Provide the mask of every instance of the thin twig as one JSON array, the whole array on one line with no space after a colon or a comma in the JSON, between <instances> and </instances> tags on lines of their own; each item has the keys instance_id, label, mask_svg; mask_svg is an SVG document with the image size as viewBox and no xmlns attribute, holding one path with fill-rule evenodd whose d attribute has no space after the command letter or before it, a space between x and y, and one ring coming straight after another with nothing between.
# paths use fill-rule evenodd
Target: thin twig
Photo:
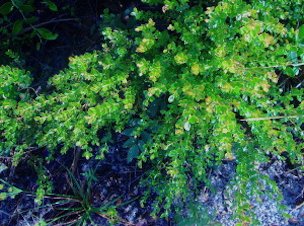
<instances>
[{"instance_id":1,"label":"thin twig","mask_svg":"<svg viewBox=\"0 0 304 226\"><path fill-rule=\"evenodd\" d=\"M74 175L77 168L77 166L80 156L81 152L80 148L76 148L75 150L74 148L74 156L73 161L71 166L71 170Z\"/></svg>"},{"instance_id":2,"label":"thin twig","mask_svg":"<svg viewBox=\"0 0 304 226\"><path fill-rule=\"evenodd\" d=\"M129 222L119 217L117 217L119 222L129 226L135 226L135 224ZM110 221L113 220L111 218L106 215L99 212L93 212L100 216Z\"/></svg>"},{"instance_id":3,"label":"thin twig","mask_svg":"<svg viewBox=\"0 0 304 226\"><path fill-rule=\"evenodd\" d=\"M66 197L62 196L55 196L45 195L42 197L47 199L62 200L67 200L76 202L81 203L81 200L79 200L75 198ZM28 193L25 195L35 197L36 195L34 194Z\"/></svg>"},{"instance_id":4,"label":"thin twig","mask_svg":"<svg viewBox=\"0 0 304 226\"><path fill-rule=\"evenodd\" d=\"M303 84L304 80L298 84L295 88L298 88Z\"/></svg>"},{"instance_id":5,"label":"thin twig","mask_svg":"<svg viewBox=\"0 0 304 226\"><path fill-rule=\"evenodd\" d=\"M20 33L22 34L27 32L33 29L34 27L35 29L40 27L46 25L54 23L64 22L71 21L75 21L78 19L76 18L66 18L64 19L60 19L54 20L54 19L49 21L43 22L36 25L33 25L29 27L22 29L24 30Z\"/></svg>"},{"instance_id":6,"label":"thin twig","mask_svg":"<svg viewBox=\"0 0 304 226\"><path fill-rule=\"evenodd\" d=\"M302 203L296 206L292 211L294 211L302 207L303 205L304 207L304 202L302 202Z\"/></svg>"},{"instance_id":7,"label":"thin twig","mask_svg":"<svg viewBox=\"0 0 304 226\"><path fill-rule=\"evenodd\" d=\"M299 166L297 167L296 167L285 172L287 173L287 174L297 170L303 166Z\"/></svg>"},{"instance_id":8,"label":"thin twig","mask_svg":"<svg viewBox=\"0 0 304 226\"><path fill-rule=\"evenodd\" d=\"M79 217L70 221L63 223L56 224L53 226L60 226L72 224L80 220L83 216L81 214Z\"/></svg>"},{"instance_id":9,"label":"thin twig","mask_svg":"<svg viewBox=\"0 0 304 226\"><path fill-rule=\"evenodd\" d=\"M48 223L52 223L57 221L63 218L68 217L75 215L81 216L82 217L82 215L79 215L84 212L86 211L84 210L79 210L81 211L71 212L67 214L61 215L60 215L53 220L52 220ZM62 225L62 223L58 224L55 225Z\"/></svg>"},{"instance_id":10,"label":"thin twig","mask_svg":"<svg viewBox=\"0 0 304 226\"><path fill-rule=\"evenodd\" d=\"M296 116L280 116L266 117L252 118L242 119L239 121L255 121L270 120L283 119L288 118L286 119L295 118L303 117L304 115L298 115Z\"/></svg>"},{"instance_id":11,"label":"thin twig","mask_svg":"<svg viewBox=\"0 0 304 226\"><path fill-rule=\"evenodd\" d=\"M304 66L304 62L296 64L292 63L284 65L275 65L271 66L259 67L255 67L243 68L246 69L263 69L276 68L290 66L298 67L300 66Z\"/></svg>"}]
</instances>

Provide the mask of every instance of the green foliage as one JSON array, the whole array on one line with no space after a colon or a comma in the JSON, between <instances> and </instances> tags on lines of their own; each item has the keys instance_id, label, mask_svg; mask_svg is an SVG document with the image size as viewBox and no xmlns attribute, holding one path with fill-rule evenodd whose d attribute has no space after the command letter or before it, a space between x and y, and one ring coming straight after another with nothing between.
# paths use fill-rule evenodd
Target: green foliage
<instances>
[{"instance_id":1,"label":"green foliage","mask_svg":"<svg viewBox=\"0 0 304 226\"><path fill-rule=\"evenodd\" d=\"M22 192L22 190L8 183L1 179L0 180L0 201L2 201L8 198L10 198L14 199L16 196Z\"/></svg>"},{"instance_id":2,"label":"green foliage","mask_svg":"<svg viewBox=\"0 0 304 226\"><path fill-rule=\"evenodd\" d=\"M83 155L87 158L92 156L91 151L93 145L101 145L97 135L101 128L114 129L117 131L122 131L124 125L132 115L132 109L135 97L132 89L127 89L129 82L127 81L130 71L126 58L115 53L115 59L111 61L114 57L107 53L98 53L97 52L77 57L71 59L70 68L57 75L51 79L51 83L56 88L52 94L38 96L34 104L41 113L34 118L41 129L36 139L39 146L45 146L52 150L56 149L60 143L62 146L61 151L64 153L70 148L77 146L85 151ZM118 36L124 38L123 33ZM124 40L121 40L125 45Z\"/></svg>"},{"instance_id":3,"label":"green foliage","mask_svg":"<svg viewBox=\"0 0 304 226\"><path fill-rule=\"evenodd\" d=\"M37 176L38 177L36 182L38 186L37 187L35 194L35 201L38 205L42 205L42 203L44 198L47 194L51 194L53 189L51 181L46 170L43 166L42 160L40 159L36 159L36 160L32 162L33 168L35 169Z\"/></svg>"},{"instance_id":4,"label":"green foliage","mask_svg":"<svg viewBox=\"0 0 304 226\"><path fill-rule=\"evenodd\" d=\"M36 224L35 222L35 226L47 226L47 223L42 219L43 220L40 219Z\"/></svg>"},{"instance_id":5,"label":"green foliage","mask_svg":"<svg viewBox=\"0 0 304 226\"><path fill-rule=\"evenodd\" d=\"M21 157L20 155L25 149L29 147L27 144L32 142L31 132L30 132L33 119L32 118L32 110L33 108L31 104L32 100L28 91L31 80L30 74L20 69L3 66L0 69L0 108L0 153L2 157L11 154L17 160Z\"/></svg>"},{"instance_id":6,"label":"green foliage","mask_svg":"<svg viewBox=\"0 0 304 226\"><path fill-rule=\"evenodd\" d=\"M206 169L225 159L237 161L237 169L236 184L239 188L236 198L240 218L249 208L247 196L248 189L258 190L258 173L256 169L258 164L267 161L269 154L284 158L282 154L287 153L292 162L303 165L303 156L301 152L303 145L296 142L293 137L303 137L303 89L295 89L283 94L277 85L279 71L290 76L298 76L287 71L299 69L303 61L303 49L297 40L298 30L292 14L294 8L302 9L303 5L298 1L286 3L252 1L248 4L244 1L222 1L215 7L210 7L204 12L200 6L185 6L182 11L176 4L168 13L166 20L170 22L167 30L159 31L151 20L136 29L143 36L137 42L139 54L133 55L139 71L151 84L145 91L144 109L156 99L164 96L168 97L167 109L160 111L159 117L146 119L143 126L160 125L159 129L153 134L153 141L148 143L139 161L152 163L154 167L146 181L160 195L156 202L156 207L162 206L166 209L180 197L185 197L199 180L206 182ZM292 51L297 57L295 63L289 58ZM157 43L152 49L149 43ZM147 37L155 39L146 42ZM296 99L301 104L293 104ZM284 24L279 21L285 19ZM250 182L253 186L246 186ZM160 68L154 65L161 64ZM277 120L272 119L279 116Z\"/></svg>"},{"instance_id":7,"label":"green foliage","mask_svg":"<svg viewBox=\"0 0 304 226\"><path fill-rule=\"evenodd\" d=\"M237 165L234 183L238 188L235 196L237 217L241 221L249 223L248 213L250 207L247 195L258 191L261 178L257 170L258 165L273 156L283 160L287 158L294 164L303 165L303 143L296 140L303 138L303 130L304 92L300 85L285 92L278 85L279 76L300 77L304 59L303 2L299 0L260 1L224 0L216 4L193 1L190 6L187 1L166 0L161 12L142 12L136 9L133 14L141 24L134 29L127 28L103 27L102 32L105 39L102 50L70 58L69 67L49 80L54 91L31 99L29 93L29 75L21 70L1 66L1 73L4 77L0 84L0 109L1 153L7 153L17 149L17 160L21 150L34 146L45 147L53 152L59 150L64 153L69 149L77 147L83 150L83 155L87 158L94 156L93 146L106 147L107 139L102 139L101 135L120 131L130 138L124 146L130 148L128 162L137 157L140 168L148 164L151 168L141 182L148 187L146 197L152 192L157 194L154 204L155 213L163 211L162 216L167 216L173 204L182 203L197 186L203 182L208 185L207 170L223 161L236 161ZM143 1L152 5L160 4L164 1ZM277 188L272 186L277 193Z\"/></svg>"}]
</instances>

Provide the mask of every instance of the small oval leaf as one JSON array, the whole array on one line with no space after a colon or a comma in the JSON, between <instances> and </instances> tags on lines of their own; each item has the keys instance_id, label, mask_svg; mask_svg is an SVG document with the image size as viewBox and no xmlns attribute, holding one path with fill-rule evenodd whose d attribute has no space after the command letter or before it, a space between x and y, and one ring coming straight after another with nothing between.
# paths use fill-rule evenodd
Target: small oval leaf
<instances>
[{"instance_id":1,"label":"small oval leaf","mask_svg":"<svg viewBox=\"0 0 304 226\"><path fill-rule=\"evenodd\" d=\"M34 11L35 11L34 7L30 5L26 5L28 4L24 5L23 5L19 7L22 12L25 13L30 13Z\"/></svg>"},{"instance_id":2,"label":"small oval leaf","mask_svg":"<svg viewBox=\"0 0 304 226\"><path fill-rule=\"evenodd\" d=\"M23 26L23 21L22 20L18 20L14 23L13 27L12 32L13 35L17 35L22 30Z\"/></svg>"},{"instance_id":3,"label":"small oval leaf","mask_svg":"<svg viewBox=\"0 0 304 226\"><path fill-rule=\"evenodd\" d=\"M304 25L302 25L301 27L300 25L298 36L300 43L304 43Z\"/></svg>"},{"instance_id":4,"label":"small oval leaf","mask_svg":"<svg viewBox=\"0 0 304 226\"><path fill-rule=\"evenodd\" d=\"M0 14L4 16L8 15L11 11L12 11L13 7L12 3L10 1L6 3L4 3L4 4L0 6Z\"/></svg>"},{"instance_id":5,"label":"small oval leaf","mask_svg":"<svg viewBox=\"0 0 304 226\"><path fill-rule=\"evenodd\" d=\"M138 146L136 145L135 145L131 147L128 152L127 161L129 163L133 161L133 159L137 158L139 154L140 150Z\"/></svg>"},{"instance_id":6,"label":"small oval leaf","mask_svg":"<svg viewBox=\"0 0 304 226\"><path fill-rule=\"evenodd\" d=\"M174 101L174 95L170 95L168 99L168 102L171 103Z\"/></svg>"},{"instance_id":7,"label":"small oval leaf","mask_svg":"<svg viewBox=\"0 0 304 226\"><path fill-rule=\"evenodd\" d=\"M49 0L48 0L44 2L51 11L57 12L58 10L58 9L57 5L53 2Z\"/></svg>"},{"instance_id":8,"label":"small oval leaf","mask_svg":"<svg viewBox=\"0 0 304 226\"><path fill-rule=\"evenodd\" d=\"M54 33L49 30L45 28L38 28L37 30L39 34L40 34L43 39L49 40L53 40L57 39L58 35L59 34Z\"/></svg>"},{"instance_id":9,"label":"small oval leaf","mask_svg":"<svg viewBox=\"0 0 304 226\"><path fill-rule=\"evenodd\" d=\"M188 122L187 121L184 125L185 132L186 131L190 131L191 127L191 124Z\"/></svg>"}]
</instances>

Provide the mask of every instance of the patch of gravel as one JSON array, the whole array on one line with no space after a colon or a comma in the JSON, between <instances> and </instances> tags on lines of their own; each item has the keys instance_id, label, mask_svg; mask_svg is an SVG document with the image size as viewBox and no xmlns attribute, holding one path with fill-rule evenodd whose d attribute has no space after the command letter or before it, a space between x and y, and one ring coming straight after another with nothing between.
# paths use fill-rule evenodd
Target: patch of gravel
<instances>
[{"instance_id":1,"label":"patch of gravel","mask_svg":"<svg viewBox=\"0 0 304 226\"><path fill-rule=\"evenodd\" d=\"M266 164L259 167L261 173L268 176L276 182L283 195L283 199L282 203L285 207L284 211L279 209L280 204L273 198L265 194L259 195L260 201L258 202L255 196L251 196L248 194L251 201L252 209L257 219L260 223L257 225L268 226L304 226L304 177L303 172L296 169L289 169L285 162L276 160L271 163ZM216 192L202 191L198 199L201 204L206 207L209 214L214 216L214 220L224 226L231 226L236 224L236 220L233 217L233 210L231 201L235 190L235 187L229 185L229 181L235 176L235 162L229 162L217 168L211 175L212 185L216 188ZM291 215L289 219L284 217L283 213Z\"/></svg>"}]
</instances>

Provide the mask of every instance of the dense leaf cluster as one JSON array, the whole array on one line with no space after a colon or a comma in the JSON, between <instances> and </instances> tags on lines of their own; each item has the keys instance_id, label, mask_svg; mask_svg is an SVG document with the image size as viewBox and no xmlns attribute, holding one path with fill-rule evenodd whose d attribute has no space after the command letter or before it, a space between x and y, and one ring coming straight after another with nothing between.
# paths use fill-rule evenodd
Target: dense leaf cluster
<instances>
[{"instance_id":1,"label":"dense leaf cluster","mask_svg":"<svg viewBox=\"0 0 304 226\"><path fill-rule=\"evenodd\" d=\"M245 222L249 207L247 197L248 192L258 192L262 176L258 174L257 168L260 163L268 161L272 155L280 159L288 158L293 164L303 165L303 125L304 99L303 84L288 90L281 88L279 82L282 78L303 76L301 70L304 60L303 0L250 0L224 0L208 4L203 1L172 0L162 1L144 0L147 4L163 6L159 12L145 12L134 9L133 13L139 25L135 29L101 28L106 41L102 50L71 58L69 67L51 79L52 92L34 96L30 89L30 75L24 71L6 66L0 67L0 123L1 155L11 154L18 160L24 151L33 147L45 147L52 152L59 150L63 153L74 147L82 148L84 157L102 156L110 133L114 131L122 133L130 137L125 147L130 147L129 161L136 157L140 168L147 164L152 166L142 181L148 192L156 193L155 213L163 209L166 217L172 204L186 199L201 181L209 185L208 170L224 160L237 162L235 184L237 188L235 199L239 215Z\"/></svg>"}]
</instances>

